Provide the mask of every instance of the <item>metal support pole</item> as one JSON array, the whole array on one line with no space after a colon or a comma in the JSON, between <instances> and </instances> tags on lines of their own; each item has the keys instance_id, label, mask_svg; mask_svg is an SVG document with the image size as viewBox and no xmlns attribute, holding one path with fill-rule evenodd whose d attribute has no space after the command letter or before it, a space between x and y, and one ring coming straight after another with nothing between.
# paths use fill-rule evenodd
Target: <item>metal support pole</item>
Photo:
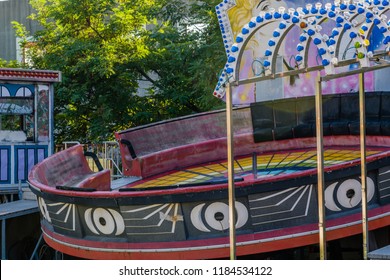
<instances>
[{"instance_id":1,"label":"metal support pole","mask_svg":"<svg viewBox=\"0 0 390 280\"><path fill-rule=\"evenodd\" d=\"M324 180L324 161L323 138L323 131L322 108L322 96L321 77L319 71L316 81L315 105L316 113L316 129L317 151L317 163L318 185L318 208L319 230L319 236L320 258L321 260L325 260L327 256L326 245L326 235L325 216L325 212L324 187L325 185Z\"/></svg>"},{"instance_id":2,"label":"metal support pole","mask_svg":"<svg viewBox=\"0 0 390 280\"><path fill-rule=\"evenodd\" d=\"M37 259L39 259L39 256L37 256L37 252L39 248L39 246L40 246L43 239L43 234L42 232L39 238L32 254L30 258L30 260Z\"/></svg>"},{"instance_id":3,"label":"metal support pole","mask_svg":"<svg viewBox=\"0 0 390 280\"><path fill-rule=\"evenodd\" d=\"M2 249L1 258L2 260L6 260L7 256L6 255L6 219L4 219L2 220L1 239L1 243Z\"/></svg>"},{"instance_id":4,"label":"metal support pole","mask_svg":"<svg viewBox=\"0 0 390 280\"><path fill-rule=\"evenodd\" d=\"M257 179L257 154L255 151L252 155L252 168L254 179Z\"/></svg>"},{"instance_id":5,"label":"metal support pole","mask_svg":"<svg viewBox=\"0 0 390 280\"><path fill-rule=\"evenodd\" d=\"M236 259L236 243L235 220L236 222L235 214L235 200L234 177L234 144L233 119L232 90L231 85L232 84L228 83L226 89L226 111L227 133L227 144L228 166L228 185L229 207L229 223L230 257L231 261Z\"/></svg>"},{"instance_id":6,"label":"metal support pole","mask_svg":"<svg viewBox=\"0 0 390 280\"><path fill-rule=\"evenodd\" d=\"M366 121L365 110L365 101L364 78L364 73L359 73L359 98L360 120L360 146L361 168L362 204L362 223L363 245L363 259L368 260L368 250L369 252L368 243L368 228L367 205L367 181L366 158L366 126L365 119Z\"/></svg>"}]
</instances>

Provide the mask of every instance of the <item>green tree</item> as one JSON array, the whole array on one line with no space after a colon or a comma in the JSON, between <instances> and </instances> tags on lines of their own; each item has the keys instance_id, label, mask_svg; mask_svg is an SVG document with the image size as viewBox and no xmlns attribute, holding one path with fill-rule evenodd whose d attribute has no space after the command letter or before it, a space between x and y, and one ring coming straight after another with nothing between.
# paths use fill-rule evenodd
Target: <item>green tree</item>
<instances>
[{"instance_id":1,"label":"green tree","mask_svg":"<svg viewBox=\"0 0 390 280\"><path fill-rule=\"evenodd\" d=\"M219 27L214 8L219 1L194 1L187 3L180 0L160 0L162 8L156 16L160 21L147 37L146 43L149 47L149 55L140 62L143 68L157 75L158 79L154 79L149 90L158 106L154 112L154 118L168 118L180 115L185 115L209 110L223 106L221 101L213 97L212 93L216 84L218 72L223 66L226 60Z\"/></svg>"},{"instance_id":2,"label":"green tree","mask_svg":"<svg viewBox=\"0 0 390 280\"><path fill-rule=\"evenodd\" d=\"M188 6L177 0L31 0L31 4L37 12L30 17L38 21L43 28L34 35L33 43L29 45L28 52L33 68L61 70L63 81L56 86L55 105L56 141L77 140L82 142L106 140L113 137L113 131L173 117L212 109L221 106L221 102L212 96L213 88L217 80L217 74L225 59L214 8L219 1L196 1ZM141 80L148 82L143 95L137 94Z\"/></svg>"},{"instance_id":3,"label":"green tree","mask_svg":"<svg viewBox=\"0 0 390 280\"><path fill-rule=\"evenodd\" d=\"M20 68L21 66L18 62L14 60L12 61L7 61L3 59L0 58L0 68Z\"/></svg>"}]
</instances>

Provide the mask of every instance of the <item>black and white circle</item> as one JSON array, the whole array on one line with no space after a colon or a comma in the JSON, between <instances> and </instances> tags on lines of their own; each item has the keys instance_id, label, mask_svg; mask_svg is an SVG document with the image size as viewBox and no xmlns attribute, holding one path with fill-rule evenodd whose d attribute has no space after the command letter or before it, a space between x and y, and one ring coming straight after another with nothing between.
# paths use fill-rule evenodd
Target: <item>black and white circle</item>
<instances>
[{"instance_id":1,"label":"black and white circle","mask_svg":"<svg viewBox=\"0 0 390 280\"><path fill-rule=\"evenodd\" d=\"M229 228L229 207L226 203L220 202L214 202L206 206L206 203L199 204L192 209L190 217L192 223L197 230L204 232L211 232L211 230L223 231ZM236 215L236 228L239 229L247 223L249 215L247 209L243 203L236 201L235 205Z\"/></svg>"},{"instance_id":2,"label":"black and white circle","mask_svg":"<svg viewBox=\"0 0 390 280\"><path fill-rule=\"evenodd\" d=\"M362 185L359 179L348 179L341 182L335 182L328 186L325 190L325 205L329 210L334 211L342 211L342 209L345 209L357 207L362 201ZM373 180L369 177L367 177L367 202L370 202L374 196L375 192L375 185Z\"/></svg>"},{"instance_id":3,"label":"black and white circle","mask_svg":"<svg viewBox=\"0 0 390 280\"><path fill-rule=\"evenodd\" d=\"M119 235L123 233L125 229L124 221L121 215L117 211L112 209L98 208L90 208L85 211L84 216L87 226L94 234L101 235Z\"/></svg>"}]
</instances>

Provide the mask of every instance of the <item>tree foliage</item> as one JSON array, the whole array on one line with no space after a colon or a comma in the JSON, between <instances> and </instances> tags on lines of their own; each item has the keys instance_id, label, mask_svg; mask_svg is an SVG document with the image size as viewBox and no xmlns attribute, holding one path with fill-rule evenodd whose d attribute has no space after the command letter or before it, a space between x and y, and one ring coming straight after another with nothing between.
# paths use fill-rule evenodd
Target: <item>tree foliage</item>
<instances>
[{"instance_id":1,"label":"tree foliage","mask_svg":"<svg viewBox=\"0 0 390 280\"><path fill-rule=\"evenodd\" d=\"M158 78L150 89L158 101L167 103L162 107L164 117L172 117L178 114L182 115L211 109L222 105L211 95L217 80L217 75L226 60L224 52L219 28L214 11L215 3L220 1L197 1L188 7L183 1L177 0L162 1L164 9L158 15L162 21L150 34L147 38L150 54L143 62L145 68L157 74Z\"/></svg>"},{"instance_id":2,"label":"tree foliage","mask_svg":"<svg viewBox=\"0 0 390 280\"><path fill-rule=\"evenodd\" d=\"M31 4L37 12L30 17L38 21L43 28L34 35L33 43L29 45L28 51L33 68L60 70L64 81L56 86L55 103L55 118L57 142L68 140L77 140L82 142L107 140L113 137L113 132L130 127L174 117L209 110L221 106L221 102L212 96L213 88L217 80L217 74L223 65L225 57L214 8L219 1L190 1L191 5L178 0L31 0ZM144 94L139 94L139 86L144 87ZM23 28L16 26L19 33L24 33ZM18 34L25 37L29 34Z\"/></svg>"},{"instance_id":3,"label":"tree foliage","mask_svg":"<svg viewBox=\"0 0 390 280\"><path fill-rule=\"evenodd\" d=\"M0 68L20 68L23 66L15 60L10 61L6 61L6 60L0 58Z\"/></svg>"}]
</instances>

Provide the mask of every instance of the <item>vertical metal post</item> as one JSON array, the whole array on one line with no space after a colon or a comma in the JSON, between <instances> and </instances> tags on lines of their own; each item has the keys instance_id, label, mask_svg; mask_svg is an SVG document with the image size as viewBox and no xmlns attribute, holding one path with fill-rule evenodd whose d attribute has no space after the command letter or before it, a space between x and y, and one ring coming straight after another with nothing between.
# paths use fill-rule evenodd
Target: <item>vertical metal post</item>
<instances>
[{"instance_id":1,"label":"vertical metal post","mask_svg":"<svg viewBox=\"0 0 390 280\"><path fill-rule=\"evenodd\" d=\"M6 219L3 219L2 222L1 227L2 225L1 234L1 244L2 248L1 253L1 258L2 260L6 260L7 256L6 255Z\"/></svg>"},{"instance_id":2,"label":"vertical metal post","mask_svg":"<svg viewBox=\"0 0 390 280\"><path fill-rule=\"evenodd\" d=\"M359 73L359 98L360 120L360 147L361 167L362 203L362 226L363 244L362 242L363 248L363 259L368 260L368 250L369 252L368 243L368 228L367 205L367 181L366 158L366 126L365 119L366 121L365 110L365 100L364 77L364 73Z\"/></svg>"},{"instance_id":3,"label":"vertical metal post","mask_svg":"<svg viewBox=\"0 0 390 280\"><path fill-rule=\"evenodd\" d=\"M38 103L39 89L39 85L35 85L34 102L34 138L34 142L38 142ZM53 137L52 139L49 140L53 140ZM51 152L50 150L49 153Z\"/></svg>"},{"instance_id":4,"label":"vertical metal post","mask_svg":"<svg viewBox=\"0 0 390 280\"><path fill-rule=\"evenodd\" d=\"M234 143L233 120L232 90L231 85L232 84L228 83L226 89L226 111L227 133L227 144L228 166L228 185L229 207L229 229L230 251L230 259L235 261L236 257L236 243L235 220L236 222L235 214L235 200L234 177Z\"/></svg>"},{"instance_id":5,"label":"vertical metal post","mask_svg":"<svg viewBox=\"0 0 390 280\"><path fill-rule=\"evenodd\" d=\"M55 149L54 132L54 126L55 128L54 119L54 85L52 84L50 84L49 89L49 118L50 122L49 127L49 137L50 145L49 150L50 148L49 155L50 155L55 153ZM36 137L36 141L38 140Z\"/></svg>"},{"instance_id":6,"label":"vertical metal post","mask_svg":"<svg viewBox=\"0 0 390 280\"><path fill-rule=\"evenodd\" d=\"M257 154L255 151L252 155L252 168L254 179L257 179Z\"/></svg>"},{"instance_id":7,"label":"vertical metal post","mask_svg":"<svg viewBox=\"0 0 390 280\"><path fill-rule=\"evenodd\" d=\"M315 105L316 113L316 129L317 151L317 163L318 185L318 204L319 236L320 258L321 260L325 260L327 258L326 243L326 234L325 217L325 213L324 186L324 161L323 138L323 131L322 108L322 88L321 83L322 83L320 74L319 72L316 81Z\"/></svg>"}]
</instances>

